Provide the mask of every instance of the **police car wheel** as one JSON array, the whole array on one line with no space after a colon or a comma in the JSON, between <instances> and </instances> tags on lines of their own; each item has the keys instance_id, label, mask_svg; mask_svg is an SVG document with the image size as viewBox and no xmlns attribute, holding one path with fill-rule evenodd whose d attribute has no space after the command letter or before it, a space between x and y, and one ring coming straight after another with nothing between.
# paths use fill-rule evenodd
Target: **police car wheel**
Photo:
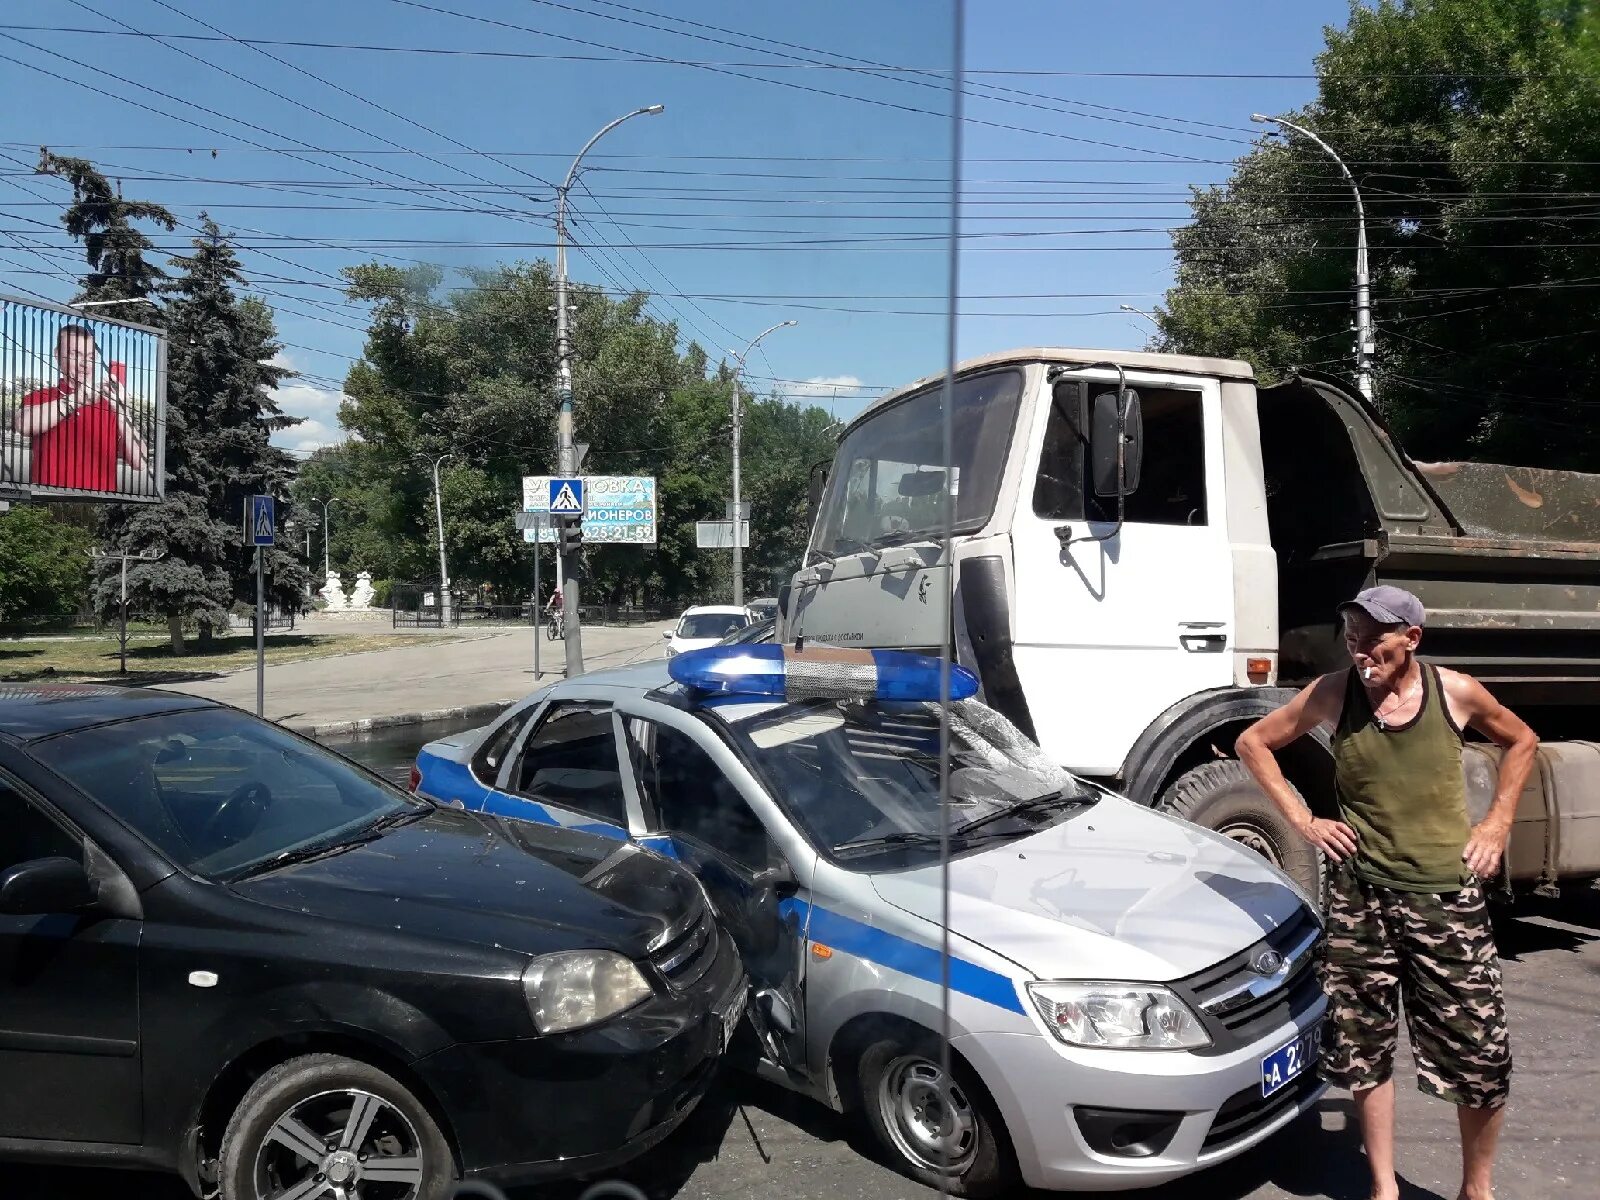
<instances>
[{"instance_id":1,"label":"police car wheel","mask_svg":"<svg viewBox=\"0 0 1600 1200\"><path fill-rule=\"evenodd\" d=\"M357 1195L385 1200L446 1200L456 1180L453 1155L439 1127L426 1108L397 1080L367 1063L331 1054L312 1054L290 1059L262 1075L239 1102L223 1135L220 1157L220 1195L223 1200L249 1200L282 1195L330 1200L337 1196Z\"/></svg>"},{"instance_id":2,"label":"police car wheel","mask_svg":"<svg viewBox=\"0 0 1600 1200\"><path fill-rule=\"evenodd\" d=\"M1006 1194L1017 1172L1001 1120L984 1090L957 1061L946 1075L937 1040L928 1035L885 1039L868 1046L859 1059L857 1078L860 1089L859 1103L874 1136L900 1170L929 1187L943 1186L953 1195L976 1198Z\"/></svg>"},{"instance_id":3,"label":"police car wheel","mask_svg":"<svg viewBox=\"0 0 1600 1200\"><path fill-rule=\"evenodd\" d=\"M1319 852L1297 833L1270 798L1260 788L1242 763L1232 759L1201 764L1180 775L1161 796L1160 809L1226 836L1268 860L1295 881L1308 897L1318 898L1323 866Z\"/></svg>"}]
</instances>

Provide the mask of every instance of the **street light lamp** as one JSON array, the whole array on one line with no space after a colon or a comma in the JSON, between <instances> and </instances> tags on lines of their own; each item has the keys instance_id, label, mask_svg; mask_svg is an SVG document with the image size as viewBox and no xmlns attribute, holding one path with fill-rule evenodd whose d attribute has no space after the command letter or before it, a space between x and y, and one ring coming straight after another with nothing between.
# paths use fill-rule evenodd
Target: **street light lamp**
<instances>
[{"instance_id":1,"label":"street light lamp","mask_svg":"<svg viewBox=\"0 0 1600 1200\"><path fill-rule=\"evenodd\" d=\"M616 127L635 117L663 113L664 105L656 104L634 110L609 122L589 139L575 157L557 193L556 223L557 378L558 422L558 472L565 477L575 476L578 468L574 431L567 286L566 241L566 214L569 192L583 158L598 141ZM573 678L583 670L579 612L579 592L576 552L562 545L559 552L558 586L562 588L567 678Z\"/></svg>"},{"instance_id":2,"label":"street light lamp","mask_svg":"<svg viewBox=\"0 0 1600 1200\"><path fill-rule=\"evenodd\" d=\"M148 304L154 307L156 303L144 297L134 298L113 299L94 301L81 301L68 303L68 308L81 309L128 304Z\"/></svg>"},{"instance_id":3,"label":"street light lamp","mask_svg":"<svg viewBox=\"0 0 1600 1200\"><path fill-rule=\"evenodd\" d=\"M1372 321L1367 239L1363 199L1353 175L1341 157L1319 136L1300 125L1282 118L1256 113L1251 115L1252 122L1276 125L1299 134L1316 145L1337 164L1354 197L1357 217L1356 279L1356 369L1358 389L1368 401L1373 399L1372 365L1375 354L1375 338Z\"/></svg>"},{"instance_id":4,"label":"street light lamp","mask_svg":"<svg viewBox=\"0 0 1600 1200\"><path fill-rule=\"evenodd\" d=\"M797 321L790 319L775 324L759 334L748 343L743 352L729 351L734 354L736 365L732 381L732 495L733 605L743 606L743 554L740 536L741 528L741 406L740 383L748 354L768 335L779 329L797 325Z\"/></svg>"},{"instance_id":5,"label":"street light lamp","mask_svg":"<svg viewBox=\"0 0 1600 1200\"><path fill-rule=\"evenodd\" d=\"M1122 311L1142 317L1160 329L1159 323L1155 316L1150 312L1122 302L1118 307L1120 311Z\"/></svg>"}]
</instances>

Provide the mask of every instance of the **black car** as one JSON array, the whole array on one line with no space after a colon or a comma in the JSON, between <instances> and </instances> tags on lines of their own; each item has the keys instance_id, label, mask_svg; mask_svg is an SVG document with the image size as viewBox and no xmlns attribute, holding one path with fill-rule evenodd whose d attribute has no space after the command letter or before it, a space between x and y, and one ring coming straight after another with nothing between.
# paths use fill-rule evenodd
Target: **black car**
<instances>
[{"instance_id":1,"label":"black car","mask_svg":"<svg viewBox=\"0 0 1600 1200\"><path fill-rule=\"evenodd\" d=\"M644 1151L672 1130L698 1102L745 1002L745 974L692 876L652 853L582 832L490 818L422 802L332 752L237 710L178 694L113 687L0 687L0 1157L175 1169L197 1191L233 1200L434 1200L462 1176L509 1180L602 1170Z\"/></svg>"}]
</instances>

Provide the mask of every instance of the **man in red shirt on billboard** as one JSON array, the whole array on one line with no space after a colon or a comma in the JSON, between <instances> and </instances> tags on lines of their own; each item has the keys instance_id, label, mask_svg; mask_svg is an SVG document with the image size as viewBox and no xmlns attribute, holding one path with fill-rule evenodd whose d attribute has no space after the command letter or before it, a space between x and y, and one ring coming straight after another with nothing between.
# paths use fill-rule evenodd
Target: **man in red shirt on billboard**
<instances>
[{"instance_id":1,"label":"man in red shirt on billboard","mask_svg":"<svg viewBox=\"0 0 1600 1200\"><path fill-rule=\"evenodd\" d=\"M145 468L146 449L129 416L122 383L116 373L121 364L111 364L112 373L99 380L98 350L92 329L82 325L64 325L57 335L56 357L61 379L57 385L41 388L25 396L14 422L15 430L31 438L31 482L35 485L96 492L119 492L117 466L120 457L137 473Z\"/></svg>"}]
</instances>

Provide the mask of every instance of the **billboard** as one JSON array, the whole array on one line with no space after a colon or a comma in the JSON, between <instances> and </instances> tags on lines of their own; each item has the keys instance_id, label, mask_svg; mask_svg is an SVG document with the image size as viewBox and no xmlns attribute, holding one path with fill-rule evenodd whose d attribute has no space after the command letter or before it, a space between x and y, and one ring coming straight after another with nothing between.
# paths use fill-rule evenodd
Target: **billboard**
<instances>
[{"instance_id":1,"label":"billboard","mask_svg":"<svg viewBox=\"0 0 1600 1200\"><path fill-rule=\"evenodd\" d=\"M583 476L586 510L582 523L585 544L655 544L657 540L656 480L651 477L605 476ZM549 476L523 477L523 512L549 514ZM524 529L524 541L552 544L558 540L556 527L547 523L539 528Z\"/></svg>"},{"instance_id":2,"label":"billboard","mask_svg":"<svg viewBox=\"0 0 1600 1200\"><path fill-rule=\"evenodd\" d=\"M166 339L161 330L47 304L0 296L0 495L77 500L156 501L163 495L166 409Z\"/></svg>"}]
</instances>

